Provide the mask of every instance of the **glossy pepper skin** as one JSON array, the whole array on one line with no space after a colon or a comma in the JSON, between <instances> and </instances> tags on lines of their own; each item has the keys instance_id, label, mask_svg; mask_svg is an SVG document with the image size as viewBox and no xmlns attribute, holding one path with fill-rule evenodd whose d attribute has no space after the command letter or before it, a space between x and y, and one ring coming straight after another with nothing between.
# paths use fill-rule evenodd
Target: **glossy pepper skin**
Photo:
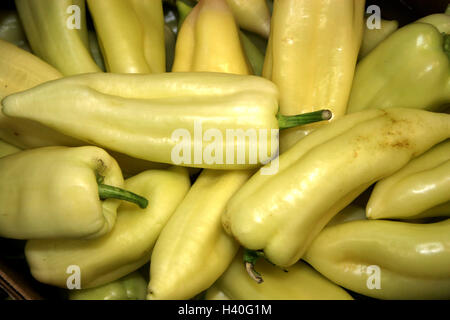
<instances>
[{"instance_id":1,"label":"glossy pepper skin","mask_svg":"<svg viewBox=\"0 0 450 320\"><path fill-rule=\"evenodd\" d=\"M234 18L231 10L226 0L201 0L188 15L184 21L178 34L176 45L174 65L171 72L201 72L201 71L230 73L239 74L252 74L252 70L248 63L240 41L239 30Z\"/></svg>"},{"instance_id":2,"label":"glossy pepper skin","mask_svg":"<svg viewBox=\"0 0 450 320\"><path fill-rule=\"evenodd\" d=\"M311 133L279 157L279 171L273 175L262 175L257 172L229 201L222 222L225 229L237 239L244 247L254 250L263 250L265 257L274 264L285 267L291 266L301 258L313 239L334 215L349 204L373 183L390 175L401 168L414 158L450 136L450 115L411 109L370 110L345 116Z\"/></svg>"},{"instance_id":3,"label":"glossy pepper skin","mask_svg":"<svg viewBox=\"0 0 450 320\"><path fill-rule=\"evenodd\" d=\"M401 107L425 109L435 111L441 110L446 104L450 103L450 62L448 54L449 50L449 36L441 34L437 28L430 24L416 22L401 28L376 47L372 52L359 62L356 71L348 106L349 113L372 108L386 109L393 107Z\"/></svg>"},{"instance_id":4,"label":"glossy pepper skin","mask_svg":"<svg viewBox=\"0 0 450 320\"><path fill-rule=\"evenodd\" d=\"M414 159L404 167L392 175L378 182L371 194L366 209L368 218L373 219L410 219L441 216L450 216L450 139L437 145L419 157Z\"/></svg>"},{"instance_id":5,"label":"glossy pepper skin","mask_svg":"<svg viewBox=\"0 0 450 320\"><path fill-rule=\"evenodd\" d=\"M103 183L120 188L124 185L121 171L116 161L102 149L95 147L80 147L76 148L60 147L45 147L19 152L0 159L0 236L8 238L20 239L77 238L98 237L107 233L113 228L116 220L116 212L120 202L114 199L100 200L97 180L99 176L103 177Z\"/></svg>"},{"instance_id":6,"label":"glossy pepper skin","mask_svg":"<svg viewBox=\"0 0 450 320\"><path fill-rule=\"evenodd\" d=\"M9 116L34 120L75 138L139 159L171 164L176 164L172 155L182 144L180 137L173 137L175 130L183 129L183 140L190 154L187 165L194 167L206 167L214 169L245 169L255 167L260 163L276 155L278 146L272 148L272 138L271 130L280 128L276 115L278 111L278 90L274 84L260 77L218 73L182 72L146 75L116 74L97 73L68 77L38 86L29 90L10 95L2 101L3 113ZM226 161L226 148L235 146L234 141L223 143L223 163L200 161L194 159L195 120L201 125L203 134L209 129L218 129L225 141L227 129L257 130L262 129L268 130L268 134L256 140L257 151L264 142L267 147L267 155L258 153L258 158L252 164L247 154L243 164L232 161ZM201 139L203 151L212 143L202 135ZM185 138L188 134L192 139ZM247 149L251 145L246 143Z\"/></svg>"},{"instance_id":7,"label":"glossy pepper skin","mask_svg":"<svg viewBox=\"0 0 450 320\"><path fill-rule=\"evenodd\" d=\"M150 282L148 288L148 299L177 300L191 298L210 287L226 269L236 255L239 245L223 229L221 223L221 216L229 199L247 180L251 175L253 171L244 170L232 171L204 170L200 175L184 199L163 229L157 241L151 257L150 276Z\"/></svg>"},{"instance_id":8,"label":"glossy pepper skin","mask_svg":"<svg viewBox=\"0 0 450 320\"><path fill-rule=\"evenodd\" d=\"M69 300L145 300L147 286L147 282L143 276L139 271L135 271L117 280L98 287L88 289L72 290L68 291L68 296Z\"/></svg>"},{"instance_id":9,"label":"glossy pepper skin","mask_svg":"<svg viewBox=\"0 0 450 320\"><path fill-rule=\"evenodd\" d=\"M271 22L271 31L264 63L263 76L272 81L278 86L280 93L280 114L289 115L313 111L326 108L331 110L335 119L345 114L358 54L362 40L364 25L364 0L343 0L339 1L319 0L285 0L274 2L273 12ZM299 128L295 128L283 131L280 136L280 152L282 153L294 144L301 138L319 126L328 122Z\"/></svg>"},{"instance_id":10,"label":"glossy pepper skin","mask_svg":"<svg viewBox=\"0 0 450 320\"><path fill-rule=\"evenodd\" d=\"M403 300L418 299L450 299L450 218L444 221L426 224L420 224L404 222L383 220L375 221L370 220L354 221L326 228L316 237L304 256L305 260L326 277L339 285L358 293L380 299L399 299ZM377 266L379 278L378 290L376 286Z\"/></svg>"},{"instance_id":11,"label":"glossy pepper skin","mask_svg":"<svg viewBox=\"0 0 450 320\"><path fill-rule=\"evenodd\" d=\"M258 260L257 267L264 276L264 282L259 284L254 281L249 277L243 266L243 256L241 251L236 256L232 263L225 272L214 285L219 290L227 297L232 300L354 300L346 291L324 277L305 263L300 261L286 270L286 271L272 265L264 260ZM220 296L214 299L222 299Z\"/></svg>"},{"instance_id":12,"label":"glossy pepper skin","mask_svg":"<svg viewBox=\"0 0 450 320\"><path fill-rule=\"evenodd\" d=\"M25 255L33 277L41 282L58 287L65 288L68 275L66 271L68 266L75 265L80 266L81 282L81 288L90 288L100 286L118 279L138 269L149 261L153 247L162 229L188 191L190 184L188 172L185 168L173 168L166 170L152 170L146 171L125 181L125 186L128 190L140 194L148 199L149 203L146 209L142 209L134 205L123 202L119 208L116 222L114 228L107 234L96 239L55 241L51 240L32 240L27 242L25 249Z\"/></svg>"},{"instance_id":13,"label":"glossy pepper skin","mask_svg":"<svg viewBox=\"0 0 450 320\"><path fill-rule=\"evenodd\" d=\"M38 56L53 66L65 76L76 74L94 72L101 72L91 55L89 49L88 32L86 22L86 5L84 0L63 0L59 1L47 0L33 1L35 0L16 0L15 3L27 37L33 52ZM75 23L79 19L79 26Z\"/></svg>"},{"instance_id":14,"label":"glossy pepper skin","mask_svg":"<svg viewBox=\"0 0 450 320\"><path fill-rule=\"evenodd\" d=\"M164 16L161 0L141 1L143 0L88 0L87 3L94 22L95 28L97 32L107 71L115 73L162 73L166 71L165 58L164 25Z\"/></svg>"},{"instance_id":15,"label":"glossy pepper skin","mask_svg":"<svg viewBox=\"0 0 450 320\"><path fill-rule=\"evenodd\" d=\"M368 54L377 46L390 35L397 30L399 25L398 21L394 20L387 20L381 19L380 24L380 28L369 29L366 22L366 26L364 30L363 38L358 58L361 59L365 57Z\"/></svg>"}]
</instances>

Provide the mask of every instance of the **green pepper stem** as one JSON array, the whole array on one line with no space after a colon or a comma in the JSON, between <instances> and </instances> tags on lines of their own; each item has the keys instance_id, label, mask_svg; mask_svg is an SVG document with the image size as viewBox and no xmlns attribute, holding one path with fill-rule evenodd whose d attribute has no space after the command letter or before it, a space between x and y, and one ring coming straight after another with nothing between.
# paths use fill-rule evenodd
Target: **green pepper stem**
<instances>
[{"instance_id":1,"label":"green pepper stem","mask_svg":"<svg viewBox=\"0 0 450 320\"><path fill-rule=\"evenodd\" d=\"M291 128L312 123L331 119L333 115L330 110L320 110L313 112L290 116L285 116L279 113L277 115L280 130Z\"/></svg>"},{"instance_id":2,"label":"green pepper stem","mask_svg":"<svg viewBox=\"0 0 450 320\"><path fill-rule=\"evenodd\" d=\"M444 51L447 55L447 56L450 61L450 34L443 33L444 40L443 43L443 47Z\"/></svg>"},{"instance_id":3,"label":"green pepper stem","mask_svg":"<svg viewBox=\"0 0 450 320\"><path fill-rule=\"evenodd\" d=\"M148 200L145 198L129 191L116 187L99 183L98 186L99 198L103 200L111 198L118 199L134 203L140 207L144 209L148 206Z\"/></svg>"},{"instance_id":4,"label":"green pepper stem","mask_svg":"<svg viewBox=\"0 0 450 320\"><path fill-rule=\"evenodd\" d=\"M255 264L258 259L262 256L263 256L263 252L262 251L258 251L246 249L244 252L243 259L246 270L250 277L258 283L262 283L263 281L261 274L254 269Z\"/></svg>"}]
</instances>

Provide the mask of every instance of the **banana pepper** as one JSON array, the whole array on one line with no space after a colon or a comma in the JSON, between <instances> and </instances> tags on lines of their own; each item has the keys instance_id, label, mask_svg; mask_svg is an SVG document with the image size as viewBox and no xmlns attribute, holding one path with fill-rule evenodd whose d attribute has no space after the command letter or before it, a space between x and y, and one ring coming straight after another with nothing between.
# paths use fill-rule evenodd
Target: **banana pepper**
<instances>
[{"instance_id":1,"label":"banana pepper","mask_svg":"<svg viewBox=\"0 0 450 320\"><path fill-rule=\"evenodd\" d=\"M107 71L115 73L161 73L166 71L164 31L164 17L162 4L162 0L141 1L143 0L87 0L88 7L93 19L95 27L99 40Z\"/></svg>"},{"instance_id":2,"label":"banana pepper","mask_svg":"<svg viewBox=\"0 0 450 320\"><path fill-rule=\"evenodd\" d=\"M56 241L47 239L27 241L25 248L25 255L33 277L43 283L59 287L66 288L66 282L69 276L66 271L69 266L74 265L79 267L81 289L91 288L103 285L116 280L138 269L149 261L153 247L162 229L188 191L190 184L188 173L186 169L178 167L167 170L149 170L130 178L125 181L126 188L147 198L149 202L148 207L143 209L129 203L122 203L119 208L116 222L113 229L108 233L98 238L85 240L71 239Z\"/></svg>"},{"instance_id":3,"label":"banana pepper","mask_svg":"<svg viewBox=\"0 0 450 320\"><path fill-rule=\"evenodd\" d=\"M271 80L278 86L280 93L280 114L289 115L329 108L333 113L333 120L345 114L354 74L358 54L362 40L364 24L364 0L342 0L338 1L320 0L285 0L274 2L271 29L263 70L263 76ZM324 123L283 131L280 136L280 152L282 153L293 145L297 141L319 126L328 123Z\"/></svg>"},{"instance_id":4,"label":"banana pepper","mask_svg":"<svg viewBox=\"0 0 450 320\"><path fill-rule=\"evenodd\" d=\"M86 9L84 0L41 0L37 1L31 0L16 0L15 3L27 37L33 52L38 56L59 70L62 74L67 75L94 72L101 72L91 55L89 48L88 32L86 22Z\"/></svg>"},{"instance_id":5,"label":"banana pepper","mask_svg":"<svg viewBox=\"0 0 450 320\"><path fill-rule=\"evenodd\" d=\"M367 212L367 217L371 219L409 219L442 216L450 216L450 140L439 144L422 155L414 159L399 171L377 183L370 197L366 208Z\"/></svg>"},{"instance_id":6,"label":"banana pepper","mask_svg":"<svg viewBox=\"0 0 450 320\"><path fill-rule=\"evenodd\" d=\"M284 267L292 265L300 259L311 242L336 213L345 207L373 183L390 175L404 166L413 158L425 152L436 144L450 137L450 115L412 109L393 108L385 110L370 110L345 116L311 133L279 157L279 171L272 175L262 175L257 173L229 200L222 222L226 230L231 234L245 247L252 250L262 250L266 258L275 264Z\"/></svg>"},{"instance_id":7,"label":"banana pepper","mask_svg":"<svg viewBox=\"0 0 450 320\"><path fill-rule=\"evenodd\" d=\"M113 227L116 220L116 213L119 202L113 198L129 200L142 206L146 205L144 199L120 189L123 185L123 179L121 171L116 161L103 150L97 147L80 147L76 148L58 147L47 147L18 152L0 159L0 236L15 239L79 238L98 237L110 231Z\"/></svg>"},{"instance_id":8,"label":"banana pepper","mask_svg":"<svg viewBox=\"0 0 450 320\"><path fill-rule=\"evenodd\" d=\"M10 94L28 89L45 82L53 80L62 77L58 71L34 55L6 41L0 40L0 100ZM0 113L0 139L21 148L49 146L54 145L77 146L81 145L81 141L71 138L38 123L33 121L6 117L3 113Z\"/></svg>"},{"instance_id":9,"label":"banana pepper","mask_svg":"<svg viewBox=\"0 0 450 320\"><path fill-rule=\"evenodd\" d=\"M326 228L315 238L303 258L318 271L330 280L343 287L366 296L382 299L399 299L403 300L420 299L450 299L450 218L445 221L423 224L394 221L374 220L353 221Z\"/></svg>"},{"instance_id":10,"label":"banana pepper","mask_svg":"<svg viewBox=\"0 0 450 320\"><path fill-rule=\"evenodd\" d=\"M223 229L221 223L221 216L229 199L245 182L250 177L252 172L247 170L229 171L204 170L200 175L190 190L160 234L152 254L150 270L150 282L148 288L148 299L189 299L210 287L221 275L232 261L238 250L238 244Z\"/></svg>"},{"instance_id":11,"label":"banana pepper","mask_svg":"<svg viewBox=\"0 0 450 320\"><path fill-rule=\"evenodd\" d=\"M184 21L178 34L175 53L175 58L172 70L174 72L199 72L203 71L212 72L219 72L239 74L251 74L252 71L246 59L240 40L239 31L230 8L225 0L201 0L188 15Z\"/></svg>"},{"instance_id":12,"label":"banana pepper","mask_svg":"<svg viewBox=\"0 0 450 320\"><path fill-rule=\"evenodd\" d=\"M86 289L72 290L68 291L68 299L71 300L145 300L147 287L147 282L143 276L139 271L135 271L115 281L97 287Z\"/></svg>"},{"instance_id":13,"label":"banana pepper","mask_svg":"<svg viewBox=\"0 0 450 320\"><path fill-rule=\"evenodd\" d=\"M218 280L214 285L213 289L216 293L207 291L206 295L206 299L222 299L227 298L233 300L353 300L350 294L340 287L324 277L305 263L301 261L290 267L284 270L274 266L264 260L259 260L257 266L265 276L264 282L259 284L250 279L243 266L243 254L241 250L223 275Z\"/></svg>"},{"instance_id":14,"label":"banana pepper","mask_svg":"<svg viewBox=\"0 0 450 320\"><path fill-rule=\"evenodd\" d=\"M33 120L73 137L139 159L171 164L218 169L242 169L253 168L275 157L278 150L278 130L330 118L331 114L328 110L288 117L278 114L278 89L273 83L261 77L208 72L181 72L145 75L100 73L73 76L46 83L25 91L10 95L2 100L2 112L8 116ZM214 144L211 140L220 141Z\"/></svg>"},{"instance_id":15,"label":"banana pepper","mask_svg":"<svg viewBox=\"0 0 450 320\"><path fill-rule=\"evenodd\" d=\"M450 102L450 34L441 34L437 28L430 24L417 22L401 28L395 32L376 47L373 51L360 61L356 69L353 85L348 105L348 112L350 113L366 109L375 108L383 109L395 107L417 108L438 111L446 107Z\"/></svg>"}]
</instances>

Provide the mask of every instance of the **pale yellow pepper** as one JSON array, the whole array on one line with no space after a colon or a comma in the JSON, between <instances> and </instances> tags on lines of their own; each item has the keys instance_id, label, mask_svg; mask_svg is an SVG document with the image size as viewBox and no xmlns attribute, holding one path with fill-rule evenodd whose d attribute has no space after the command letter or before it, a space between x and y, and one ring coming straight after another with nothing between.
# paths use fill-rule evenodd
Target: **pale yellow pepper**
<instances>
[{"instance_id":1,"label":"pale yellow pepper","mask_svg":"<svg viewBox=\"0 0 450 320\"><path fill-rule=\"evenodd\" d=\"M400 299L404 300L415 299L450 299L450 218L445 221L423 224L394 221L374 220L353 221L325 228L313 241L305 254L304 259L318 271L330 280L343 287L363 295L380 299Z\"/></svg>"},{"instance_id":2,"label":"pale yellow pepper","mask_svg":"<svg viewBox=\"0 0 450 320\"><path fill-rule=\"evenodd\" d=\"M325 108L331 110L335 119L345 114L364 28L364 0L342 0L338 1L320 0L285 0L274 2L273 14L271 21L271 31L263 71L263 76L272 81L278 86L280 93L280 112L284 115L290 115L314 111ZM280 136L280 152L282 153L311 131L327 122L295 129L289 129L282 132Z\"/></svg>"},{"instance_id":3,"label":"pale yellow pepper","mask_svg":"<svg viewBox=\"0 0 450 320\"><path fill-rule=\"evenodd\" d=\"M33 52L38 56L59 70L62 74L67 75L94 72L101 72L90 53L89 47L88 32L86 22L86 9L85 0L41 0L37 1L31 0L16 0L15 3L28 40Z\"/></svg>"},{"instance_id":4,"label":"pale yellow pepper","mask_svg":"<svg viewBox=\"0 0 450 320\"><path fill-rule=\"evenodd\" d=\"M116 73L162 73L166 71L164 30L164 17L162 4L162 0L152 0L148 1L138 0L88 0L87 3L92 16L105 62L106 71Z\"/></svg>"},{"instance_id":5,"label":"pale yellow pepper","mask_svg":"<svg viewBox=\"0 0 450 320\"><path fill-rule=\"evenodd\" d=\"M434 146L450 137L450 115L411 109L399 109L393 108L385 110L369 110L345 116L313 132L279 157L279 171L273 175L262 175L258 171L230 200L222 220L225 229L237 239L244 247L254 250L262 250L267 259L279 266L287 267L297 262L303 255L311 242L320 231L338 212L349 204L369 186L399 170L411 160Z\"/></svg>"},{"instance_id":6,"label":"pale yellow pepper","mask_svg":"<svg viewBox=\"0 0 450 320\"><path fill-rule=\"evenodd\" d=\"M378 182L372 192L366 208L367 217L371 219L411 219L441 216L450 216L450 139L434 147L419 157L414 159L404 167L392 175Z\"/></svg>"},{"instance_id":7,"label":"pale yellow pepper","mask_svg":"<svg viewBox=\"0 0 450 320\"><path fill-rule=\"evenodd\" d=\"M175 58L172 70L174 72L186 72L190 71L199 72L203 71L231 73L238 74L251 74L252 70L247 61L240 39L239 31L230 8L225 0L201 0L188 15L184 21L178 35L175 52Z\"/></svg>"},{"instance_id":8,"label":"pale yellow pepper","mask_svg":"<svg viewBox=\"0 0 450 320\"><path fill-rule=\"evenodd\" d=\"M238 243L223 230L221 223L221 218L228 200L247 180L251 175L253 171L232 171L226 172L214 170L204 170L200 175L159 236L152 254L150 270L150 282L148 288L148 299L189 299L210 287L226 269L233 259L239 247Z\"/></svg>"},{"instance_id":9,"label":"pale yellow pepper","mask_svg":"<svg viewBox=\"0 0 450 320\"><path fill-rule=\"evenodd\" d=\"M245 270L243 262L243 255L241 251L235 258L230 266L214 285L216 292L211 292L206 294L206 299L223 299L226 297L232 300L353 300L350 294L340 287L324 277L305 263L301 261L291 267L284 270L273 265L264 260L258 260L257 267L264 276L264 283L257 283L250 278Z\"/></svg>"},{"instance_id":10,"label":"pale yellow pepper","mask_svg":"<svg viewBox=\"0 0 450 320\"><path fill-rule=\"evenodd\" d=\"M82 289L96 287L116 280L138 269L150 260L152 249L162 229L190 188L190 182L187 170L179 167L174 167L168 170L152 170L146 171L125 181L125 188L146 197L149 202L146 209L142 209L134 205L124 203L119 207L115 227L107 234L97 239L56 241L50 240L32 240L27 242L25 249L25 254L33 277L41 282L55 286L66 288L67 280L70 275L66 273L69 266L74 265L79 267L81 279L80 283Z\"/></svg>"}]
</instances>

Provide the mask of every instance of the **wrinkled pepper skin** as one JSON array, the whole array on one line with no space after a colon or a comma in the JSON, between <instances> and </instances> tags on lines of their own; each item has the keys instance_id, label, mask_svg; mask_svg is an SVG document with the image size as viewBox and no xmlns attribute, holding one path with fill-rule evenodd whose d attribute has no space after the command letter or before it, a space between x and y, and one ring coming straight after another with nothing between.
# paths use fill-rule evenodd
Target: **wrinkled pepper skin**
<instances>
[{"instance_id":1,"label":"wrinkled pepper skin","mask_svg":"<svg viewBox=\"0 0 450 320\"><path fill-rule=\"evenodd\" d=\"M0 40L0 100L10 94L28 89L45 82L61 78L62 74L51 66L32 54L6 41ZM29 148L58 145L71 146L81 146L81 141L66 136L36 122L28 120L7 117L2 113L0 113L0 139L1 139L20 148Z\"/></svg>"},{"instance_id":2,"label":"wrinkled pepper skin","mask_svg":"<svg viewBox=\"0 0 450 320\"><path fill-rule=\"evenodd\" d=\"M10 95L2 101L3 113L9 116L34 120L65 134L98 146L144 160L179 165L173 160L172 153L184 142L190 154L187 166L217 169L245 169L258 167L259 164L274 157L277 153L278 145L272 146L273 135L270 130L280 128L277 117L278 107L278 89L273 83L260 77L219 73L181 72L146 75L118 74L103 73L80 75L61 79L18 93ZM201 124L203 133L210 129L217 129L225 140L227 129L257 130L261 129L268 130L268 135L257 137L255 149L259 151L255 163L250 162L248 149L254 146L246 143L246 154L243 165L237 161L237 151L234 155L235 161L226 161L227 149L236 147L234 141L223 142L223 163L200 161L195 161L195 121ZM205 150L212 143L203 136L199 139L202 143L202 154L208 154ZM182 139L173 137L174 131L184 128ZM263 144L268 152L264 152ZM188 134L192 139L185 138Z\"/></svg>"},{"instance_id":3,"label":"wrinkled pepper skin","mask_svg":"<svg viewBox=\"0 0 450 320\"><path fill-rule=\"evenodd\" d=\"M29 45L21 23L18 15L16 11L8 10L2 10L0 13L0 39L10 42L27 51L30 51Z\"/></svg>"},{"instance_id":4,"label":"wrinkled pepper skin","mask_svg":"<svg viewBox=\"0 0 450 320\"><path fill-rule=\"evenodd\" d=\"M136 271L117 280L101 286L89 289L71 290L68 293L69 300L145 300L147 289L147 282L139 271Z\"/></svg>"},{"instance_id":5,"label":"wrinkled pepper skin","mask_svg":"<svg viewBox=\"0 0 450 320\"><path fill-rule=\"evenodd\" d=\"M411 219L442 216L450 216L450 139L434 147L419 157L414 159L404 167L392 175L378 182L370 196L366 209L368 218L373 219Z\"/></svg>"},{"instance_id":6,"label":"wrinkled pepper skin","mask_svg":"<svg viewBox=\"0 0 450 320\"><path fill-rule=\"evenodd\" d=\"M173 300L189 299L210 287L221 275L232 261L238 250L239 246L223 229L221 223L221 216L229 199L250 177L253 171L242 170L236 171L230 171L204 170L197 179L187 195L163 229L157 241L151 257L150 276L150 282L148 288L148 299Z\"/></svg>"},{"instance_id":7,"label":"wrinkled pepper skin","mask_svg":"<svg viewBox=\"0 0 450 320\"><path fill-rule=\"evenodd\" d=\"M19 152L21 149L16 147L1 140L0 141L0 157L2 157Z\"/></svg>"},{"instance_id":8,"label":"wrinkled pepper skin","mask_svg":"<svg viewBox=\"0 0 450 320\"><path fill-rule=\"evenodd\" d=\"M199 72L203 71L214 72L220 72L238 74L252 74L252 70L248 63L240 41L240 34L231 10L228 5L226 0L201 0L190 12L184 21L179 32L176 44L175 57L172 72Z\"/></svg>"},{"instance_id":9,"label":"wrinkled pepper skin","mask_svg":"<svg viewBox=\"0 0 450 320\"><path fill-rule=\"evenodd\" d=\"M97 239L56 241L48 240L32 240L27 242L25 249L25 255L33 277L41 282L66 289L67 275L66 270L69 265L76 265L80 267L82 289L100 286L118 279L138 269L150 260L152 249L162 229L188 191L190 184L188 173L185 168L172 168L168 170L152 170L146 171L125 181L125 187L129 190L145 196L149 201L147 208L142 209L134 205L123 202L119 208L115 227L107 234Z\"/></svg>"},{"instance_id":10,"label":"wrinkled pepper skin","mask_svg":"<svg viewBox=\"0 0 450 320\"><path fill-rule=\"evenodd\" d=\"M256 267L264 276L264 282L259 284L252 280L248 275L243 265L243 255L240 251L229 267L214 285L227 297L232 300L354 300L346 291L324 277L301 260L286 271L275 266L262 259L258 261Z\"/></svg>"},{"instance_id":11,"label":"wrinkled pepper skin","mask_svg":"<svg viewBox=\"0 0 450 320\"><path fill-rule=\"evenodd\" d=\"M33 52L38 56L53 66L65 76L76 74L94 72L101 72L91 55L89 49L88 32L86 22L86 5L84 0L41 0L37 1L31 0L16 0L15 3L28 40ZM80 25L70 25L79 18Z\"/></svg>"},{"instance_id":12,"label":"wrinkled pepper skin","mask_svg":"<svg viewBox=\"0 0 450 320\"><path fill-rule=\"evenodd\" d=\"M449 59L450 45L444 50L444 43L450 41L449 36L442 35L435 26L425 23L413 23L399 29L381 43L368 55L358 63L348 106L348 113L375 108L384 109L395 107L418 108L433 111L439 111L450 103L450 63Z\"/></svg>"},{"instance_id":13,"label":"wrinkled pepper skin","mask_svg":"<svg viewBox=\"0 0 450 320\"><path fill-rule=\"evenodd\" d=\"M271 23L271 31L264 63L263 76L272 81L278 86L280 93L280 112L284 115L290 115L314 111L326 108L333 112L333 120L345 114L364 28L364 0L343 0L339 1L319 0L284 0L274 2L273 13ZM290 148L295 142L326 122L303 127L284 130L280 135L280 154Z\"/></svg>"},{"instance_id":14,"label":"wrinkled pepper skin","mask_svg":"<svg viewBox=\"0 0 450 320\"><path fill-rule=\"evenodd\" d=\"M418 299L450 299L450 219L436 223L422 224L382 220L374 221L370 220L354 221L326 228L316 237L307 251L304 258L310 265L329 279L343 287L366 296L387 300L399 299L403 300ZM377 274L376 267L380 268L378 288L376 278Z\"/></svg>"},{"instance_id":15,"label":"wrinkled pepper skin","mask_svg":"<svg viewBox=\"0 0 450 320\"><path fill-rule=\"evenodd\" d=\"M414 158L450 136L450 115L419 110L398 108L383 110L370 110L345 116L313 132L301 140L296 145L280 156L278 173L271 175L262 175L257 172L229 201L222 221L224 228L238 240L244 247L254 250L263 250L265 257L274 264L284 267L291 266L301 258L313 239L338 212L349 204L373 183L390 175L401 168Z\"/></svg>"},{"instance_id":16,"label":"wrinkled pepper skin","mask_svg":"<svg viewBox=\"0 0 450 320\"><path fill-rule=\"evenodd\" d=\"M164 31L164 16L161 0L141 1L143 0L88 0L87 3L92 16L105 62L107 72L120 73L162 73L166 71Z\"/></svg>"},{"instance_id":17,"label":"wrinkled pepper skin","mask_svg":"<svg viewBox=\"0 0 450 320\"><path fill-rule=\"evenodd\" d=\"M398 21L394 20L387 20L381 19L380 24L380 29L375 28L370 30L367 26L364 30L363 38L358 58L360 59L364 58L368 54L377 46L390 35L397 30L399 25Z\"/></svg>"},{"instance_id":18,"label":"wrinkled pepper skin","mask_svg":"<svg viewBox=\"0 0 450 320\"><path fill-rule=\"evenodd\" d=\"M102 176L105 184L121 188L123 184L123 179L121 171L116 161L102 149L95 147L80 147L76 148L60 147L47 147L28 150L13 154L0 159L0 236L8 238L21 239L49 239L98 237L107 233L113 228L116 220L116 214L120 201L112 199L100 200L98 188L97 177Z\"/></svg>"}]
</instances>

